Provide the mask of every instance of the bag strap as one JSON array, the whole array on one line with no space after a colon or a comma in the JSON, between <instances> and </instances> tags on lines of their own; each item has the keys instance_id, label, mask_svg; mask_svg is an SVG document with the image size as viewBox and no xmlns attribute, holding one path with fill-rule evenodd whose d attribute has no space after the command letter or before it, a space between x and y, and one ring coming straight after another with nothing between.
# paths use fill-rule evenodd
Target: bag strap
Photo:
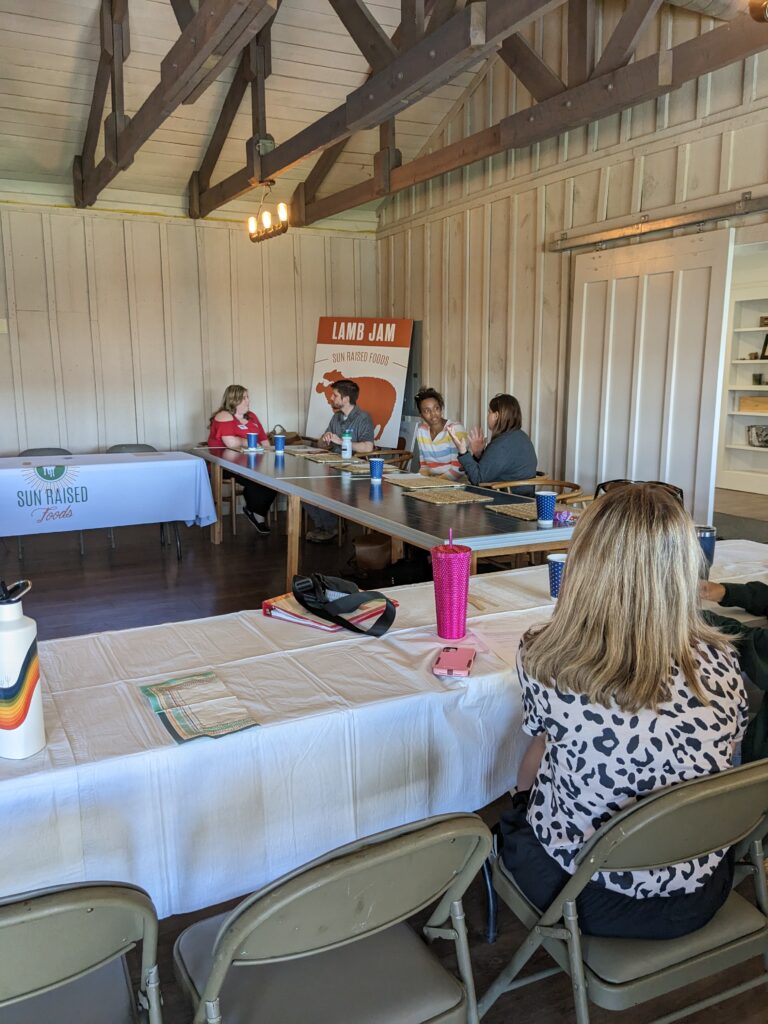
<instances>
[{"instance_id":1,"label":"bag strap","mask_svg":"<svg viewBox=\"0 0 768 1024\"><path fill-rule=\"evenodd\" d=\"M359 591L355 584L338 578L326 577L320 574L313 574L309 577L297 575L293 577L292 586L293 595L302 606L315 615L351 631L373 637L379 637L388 631L395 617L396 609L391 600L379 592L369 591ZM364 604L377 599L384 602L383 611L370 627L366 629L346 619L343 615L355 612ZM328 590L343 595L329 601L326 596Z\"/></svg>"}]
</instances>

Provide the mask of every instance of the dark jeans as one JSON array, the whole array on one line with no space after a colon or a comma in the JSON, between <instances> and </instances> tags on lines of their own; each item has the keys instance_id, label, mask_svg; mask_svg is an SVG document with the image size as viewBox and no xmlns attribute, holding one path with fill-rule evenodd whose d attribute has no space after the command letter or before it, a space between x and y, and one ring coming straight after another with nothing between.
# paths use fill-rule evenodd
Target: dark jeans
<instances>
[{"instance_id":1,"label":"dark jeans","mask_svg":"<svg viewBox=\"0 0 768 1024\"><path fill-rule=\"evenodd\" d=\"M256 514L266 517L276 496L276 492L258 483L238 477L237 480L243 487L245 507ZM232 474L224 472L225 479L232 479Z\"/></svg>"},{"instance_id":2,"label":"dark jeans","mask_svg":"<svg viewBox=\"0 0 768 1024\"><path fill-rule=\"evenodd\" d=\"M576 900L580 930L583 934L606 937L649 939L673 939L697 930L709 922L726 900L731 889L734 870L733 850L729 850L711 877L695 893L637 898L608 889L595 881L590 881ZM515 809L503 815L500 823L503 841L501 856L504 864L530 902L542 911L547 908L571 877L546 851L525 819L525 809Z\"/></svg>"}]
</instances>

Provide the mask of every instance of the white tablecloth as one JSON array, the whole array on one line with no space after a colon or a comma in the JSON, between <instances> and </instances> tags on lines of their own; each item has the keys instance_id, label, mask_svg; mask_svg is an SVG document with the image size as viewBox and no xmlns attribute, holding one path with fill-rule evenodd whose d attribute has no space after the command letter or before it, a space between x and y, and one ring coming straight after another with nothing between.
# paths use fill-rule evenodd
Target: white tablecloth
<instances>
[{"instance_id":1,"label":"white tablecloth","mask_svg":"<svg viewBox=\"0 0 768 1024\"><path fill-rule=\"evenodd\" d=\"M190 525L208 526L217 520L205 461L191 454L177 452L0 458L0 537L140 524L182 521Z\"/></svg>"},{"instance_id":2,"label":"white tablecloth","mask_svg":"<svg viewBox=\"0 0 768 1024\"><path fill-rule=\"evenodd\" d=\"M41 754L22 762L0 761L1 895L63 882L104 879L132 882L149 890L161 916L193 910L248 892L337 845L397 824L442 812L479 809L513 785L522 751L520 698L514 662L521 633L552 614L545 567L472 578L468 642L481 649L470 679L438 681L429 670L441 642L433 631L434 609L431 583L391 591L400 603L395 629L379 640L325 633L247 612L207 619L40 643L48 744ZM138 690L140 684L213 669L262 725L218 740L200 739L177 747L155 719ZM768 547L745 542L719 544L713 578L768 578Z\"/></svg>"}]
</instances>

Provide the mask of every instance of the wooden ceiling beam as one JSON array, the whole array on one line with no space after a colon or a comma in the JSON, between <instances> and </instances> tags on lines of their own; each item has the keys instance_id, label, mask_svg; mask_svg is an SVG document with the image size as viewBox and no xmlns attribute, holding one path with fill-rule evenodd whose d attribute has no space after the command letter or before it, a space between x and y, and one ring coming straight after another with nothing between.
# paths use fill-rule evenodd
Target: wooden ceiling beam
<instances>
[{"instance_id":1,"label":"wooden ceiling beam","mask_svg":"<svg viewBox=\"0 0 768 1024\"><path fill-rule=\"evenodd\" d=\"M455 14L466 6L466 0L435 0L429 19L426 31L429 34L435 31Z\"/></svg>"},{"instance_id":2,"label":"wooden ceiling beam","mask_svg":"<svg viewBox=\"0 0 768 1024\"><path fill-rule=\"evenodd\" d=\"M533 49L523 36L517 33L504 40L498 54L536 101L540 102L564 91L566 87L563 81Z\"/></svg>"},{"instance_id":3,"label":"wooden ceiling beam","mask_svg":"<svg viewBox=\"0 0 768 1024\"><path fill-rule=\"evenodd\" d=\"M328 0L360 51L367 60L372 69L378 71L386 67L397 55L397 51L390 39L372 15L363 0Z\"/></svg>"},{"instance_id":4,"label":"wooden ceiling beam","mask_svg":"<svg viewBox=\"0 0 768 1024\"><path fill-rule=\"evenodd\" d=\"M100 15L100 54L97 67L90 110L81 154L75 156L73 164L73 182L75 201L82 200L84 176L92 174L95 163L95 154L103 120L107 93L111 80L111 69L114 51L112 32L112 17L111 0L101 0Z\"/></svg>"},{"instance_id":5,"label":"wooden ceiling beam","mask_svg":"<svg viewBox=\"0 0 768 1024\"><path fill-rule=\"evenodd\" d=\"M425 0L401 0L401 19L400 26L401 48L406 49L412 46L424 35L425 27Z\"/></svg>"},{"instance_id":6,"label":"wooden ceiling beam","mask_svg":"<svg viewBox=\"0 0 768 1024\"><path fill-rule=\"evenodd\" d=\"M746 14L692 39L569 89L530 108L508 116L497 124L392 170L389 195L510 149L525 147L673 91L687 82L768 49L768 24L759 26ZM377 198L376 179L372 178L344 191L306 205L305 222L309 224L352 208L351 198L360 206Z\"/></svg>"},{"instance_id":7,"label":"wooden ceiling beam","mask_svg":"<svg viewBox=\"0 0 768 1024\"><path fill-rule=\"evenodd\" d=\"M345 138L323 150L305 180L297 186L291 201L292 213L292 223L298 224L302 222L303 214L306 204L314 201L318 191L345 149L349 138ZM401 43L402 25L399 25L392 37L393 45L399 50ZM425 0L425 16L430 16L436 7L436 0ZM370 79L374 71L369 66L366 81ZM452 13L456 0L450 0ZM464 0L459 0L463 8ZM437 0L438 4L442 1Z\"/></svg>"},{"instance_id":8,"label":"wooden ceiling beam","mask_svg":"<svg viewBox=\"0 0 768 1024\"><path fill-rule=\"evenodd\" d=\"M594 0L569 0L568 8L567 41L567 83L569 87L580 85L590 77L594 66L594 50L595 28Z\"/></svg>"},{"instance_id":9,"label":"wooden ceiling beam","mask_svg":"<svg viewBox=\"0 0 768 1024\"><path fill-rule=\"evenodd\" d=\"M180 29L184 30L193 18L199 5L198 0L194 0L194 5L192 0L171 0L171 5L178 24Z\"/></svg>"},{"instance_id":10,"label":"wooden ceiling beam","mask_svg":"<svg viewBox=\"0 0 768 1024\"><path fill-rule=\"evenodd\" d=\"M604 50L594 69L593 77L599 77L627 64L634 53L640 37L655 16L664 0L630 0L606 45Z\"/></svg>"},{"instance_id":11,"label":"wooden ceiling beam","mask_svg":"<svg viewBox=\"0 0 768 1024\"><path fill-rule=\"evenodd\" d=\"M78 188L75 180L75 201L79 207L92 205L100 193L121 170L129 166L138 150L176 108L209 74L206 62L229 36L234 25L240 22L245 11L250 15L248 42L274 15L278 0L203 0L198 11L186 27L161 64L161 80L133 117L115 132L116 161L106 155L95 168L82 168L82 188Z\"/></svg>"},{"instance_id":12,"label":"wooden ceiling beam","mask_svg":"<svg viewBox=\"0 0 768 1024\"><path fill-rule=\"evenodd\" d=\"M495 50L506 36L562 5L565 0L496 0L493 4L478 0L455 15L436 31L400 53L384 70L373 74L367 82L348 96L346 102L271 151L254 155L254 139L247 146L248 162L240 175L251 174L260 181L272 178L312 154L342 141L356 131L375 127L429 94ZM203 217L236 196L221 188L214 194L212 190L200 195L200 213Z\"/></svg>"}]
</instances>

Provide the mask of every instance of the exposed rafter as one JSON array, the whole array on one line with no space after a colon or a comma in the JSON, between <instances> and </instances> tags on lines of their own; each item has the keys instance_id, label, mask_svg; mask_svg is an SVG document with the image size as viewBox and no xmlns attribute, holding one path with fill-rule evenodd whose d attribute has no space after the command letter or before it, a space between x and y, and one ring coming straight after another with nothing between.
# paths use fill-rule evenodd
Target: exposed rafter
<instances>
[{"instance_id":1,"label":"exposed rafter","mask_svg":"<svg viewBox=\"0 0 768 1024\"><path fill-rule=\"evenodd\" d=\"M86 166L85 151L75 161L73 172L76 205L84 207L93 204L101 192L121 170L129 166L138 150L181 102L192 102L214 79L220 69L232 53L243 49L274 15L277 0L203 0L199 8L161 63L161 80L130 121L122 112L122 75L116 82L115 71L117 61L113 55L110 65L113 83L113 100L117 105L107 119L105 127L105 156L96 167ZM113 50L115 43L114 26L121 23L117 17L127 0L112 0L111 13ZM122 54L126 54L126 33L122 32ZM98 107L96 90L92 112ZM86 132L86 140L90 146L91 140ZM97 75L97 88L102 85Z\"/></svg>"},{"instance_id":2,"label":"exposed rafter","mask_svg":"<svg viewBox=\"0 0 768 1024\"><path fill-rule=\"evenodd\" d=\"M437 151L420 157L391 171L388 195L510 149L525 147L678 89L685 83L768 49L768 25L758 25L747 15L742 15L731 22L695 38L568 89L530 108L511 115L494 125ZM305 210L305 223L310 224L381 196L380 185L374 177L351 188L308 204Z\"/></svg>"},{"instance_id":3,"label":"exposed rafter","mask_svg":"<svg viewBox=\"0 0 768 1024\"><path fill-rule=\"evenodd\" d=\"M370 12L363 0L328 0L355 43L374 71L382 70L392 61L397 54L396 48Z\"/></svg>"},{"instance_id":4,"label":"exposed rafter","mask_svg":"<svg viewBox=\"0 0 768 1024\"><path fill-rule=\"evenodd\" d=\"M536 101L540 102L565 90L566 86L560 78L538 55L524 38L517 33L505 39L499 51L499 55Z\"/></svg>"},{"instance_id":5,"label":"exposed rafter","mask_svg":"<svg viewBox=\"0 0 768 1024\"><path fill-rule=\"evenodd\" d=\"M569 87L580 85L590 77L594 66L595 21L594 0L569 0L567 30L567 56L568 64L567 83Z\"/></svg>"},{"instance_id":6,"label":"exposed rafter","mask_svg":"<svg viewBox=\"0 0 768 1024\"><path fill-rule=\"evenodd\" d=\"M634 52L640 37L659 9L664 0L630 0L608 42L594 70L594 76L598 77L628 63Z\"/></svg>"}]
</instances>

